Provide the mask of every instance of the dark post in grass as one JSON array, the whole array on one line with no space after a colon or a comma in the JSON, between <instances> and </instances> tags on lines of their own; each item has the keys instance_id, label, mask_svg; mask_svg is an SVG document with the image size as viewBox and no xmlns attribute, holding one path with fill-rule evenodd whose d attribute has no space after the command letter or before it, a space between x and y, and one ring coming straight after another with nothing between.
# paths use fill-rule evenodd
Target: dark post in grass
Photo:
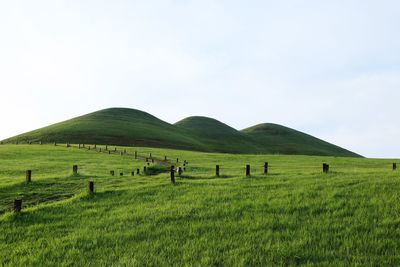
<instances>
[{"instance_id":1,"label":"dark post in grass","mask_svg":"<svg viewBox=\"0 0 400 267\"><path fill-rule=\"evenodd\" d=\"M216 169L215 170L217 178L218 177L220 176L220 166L218 165L216 165Z\"/></svg>"},{"instance_id":2,"label":"dark post in grass","mask_svg":"<svg viewBox=\"0 0 400 267\"><path fill-rule=\"evenodd\" d=\"M78 149L82 148L81 147L81 144L78 144Z\"/></svg>"},{"instance_id":3,"label":"dark post in grass","mask_svg":"<svg viewBox=\"0 0 400 267\"><path fill-rule=\"evenodd\" d=\"M134 158L137 159L137 151L135 151L135 153Z\"/></svg>"},{"instance_id":4,"label":"dark post in grass","mask_svg":"<svg viewBox=\"0 0 400 267\"><path fill-rule=\"evenodd\" d=\"M123 152L121 150L120 155L123 156Z\"/></svg>"},{"instance_id":5,"label":"dark post in grass","mask_svg":"<svg viewBox=\"0 0 400 267\"><path fill-rule=\"evenodd\" d=\"M114 152L117 152L117 148L115 146Z\"/></svg>"},{"instance_id":6,"label":"dark post in grass","mask_svg":"<svg viewBox=\"0 0 400 267\"><path fill-rule=\"evenodd\" d=\"M93 181L89 181L88 186L88 192L91 194L95 193L94 192L94 182Z\"/></svg>"},{"instance_id":7,"label":"dark post in grass","mask_svg":"<svg viewBox=\"0 0 400 267\"><path fill-rule=\"evenodd\" d=\"M152 153L149 153L149 158L152 158Z\"/></svg>"},{"instance_id":8,"label":"dark post in grass","mask_svg":"<svg viewBox=\"0 0 400 267\"><path fill-rule=\"evenodd\" d=\"M108 150L108 154L111 154L110 150Z\"/></svg>"},{"instance_id":9,"label":"dark post in grass","mask_svg":"<svg viewBox=\"0 0 400 267\"><path fill-rule=\"evenodd\" d=\"M108 150L108 146L106 144L105 150L107 151Z\"/></svg>"},{"instance_id":10,"label":"dark post in grass","mask_svg":"<svg viewBox=\"0 0 400 267\"><path fill-rule=\"evenodd\" d=\"M250 166L248 163L246 166L246 176L250 176Z\"/></svg>"},{"instance_id":11,"label":"dark post in grass","mask_svg":"<svg viewBox=\"0 0 400 267\"><path fill-rule=\"evenodd\" d=\"M99 152L102 152L102 148L99 148Z\"/></svg>"},{"instance_id":12,"label":"dark post in grass","mask_svg":"<svg viewBox=\"0 0 400 267\"><path fill-rule=\"evenodd\" d=\"M140 169L138 167L137 169L137 173L139 176L140 172Z\"/></svg>"},{"instance_id":13,"label":"dark post in grass","mask_svg":"<svg viewBox=\"0 0 400 267\"><path fill-rule=\"evenodd\" d=\"M96 143L95 145L94 143L94 149L98 148L97 147Z\"/></svg>"},{"instance_id":14,"label":"dark post in grass","mask_svg":"<svg viewBox=\"0 0 400 267\"><path fill-rule=\"evenodd\" d=\"M123 176L123 172L120 172L120 176Z\"/></svg>"},{"instance_id":15,"label":"dark post in grass","mask_svg":"<svg viewBox=\"0 0 400 267\"><path fill-rule=\"evenodd\" d=\"M170 171L170 179L172 184L175 184L175 179L174 166L171 166Z\"/></svg>"},{"instance_id":16,"label":"dark post in grass","mask_svg":"<svg viewBox=\"0 0 400 267\"><path fill-rule=\"evenodd\" d=\"M144 165L143 171L146 176L147 171L147 167L145 166Z\"/></svg>"},{"instance_id":17,"label":"dark post in grass","mask_svg":"<svg viewBox=\"0 0 400 267\"><path fill-rule=\"evenodd\" d=\"M17 213L21 211L22 207L22 199L15 199L14 202L13 211Z\"/></svg>"},{"instance_id":18,"label":"dark post in grass","mask_svg":"<svg viewBox=\"0 0 400 267\"><path fill-rule=\"evenodd\" d=\"M269 165L268 162L265 162L264 165L264 174L268 174L268 169Z\"/></svg>"},{"instance_id":19,"label":"dark post in grass","mask_svg":"<svg viewBox=\"0 0 400 267\"><path fill-rule=\"evenodd\" d=\"M164 159L164 161L167 161L167 156L165 156Z\"/></svg>"},{"instance_id":20,"label":"dark post in grass","mask_svg":"<svg viewBox=\"0 0 400 267\"><path fill-rule=\"evenodd\" d=\"M146 162L148 162L148 158L146 156Z\"/></svg>"},{"instance_id":21,"label":"dark post in grass","mask_svg":"<svg viewBox=\"0 0 400 267\"><path fill-rule=\"evenodd\" d=\"M78 174L78 165L73 165L73 174L76 175Z\"/></svg>"},{"instance_id":22,"label":"dark post in grass","mask_svg":"<svg viewBox=\"0 0 400 267\"><path fill-rule=\"evenodd\" d=\"M394 172L397 168L397 165L398 164L394 163L392 165L392 169Z\"/></svg>"},{"instance_id":23,"label":"dark post in grass","mask_svg":"<svg viewBox=\"0 0 400 267\"><path fill-rule=\"evenodd\" d=\"M32 171L31 170L27 170L26 173L26 181L27 183L31 182Z\"/></svg>"},{"instance_id":24,"label":"dark post in grass","mask_svg":"<svg viewBox=\"0 0 400 267\"><path fill-rule=\"evenodd\" d=\"M131 176L134 176L135 175L135 171L132 171L131 174Z\"/></svg>"},{"instance_id":25,"label":"dark post in grass","mask_svg":"<svg viewBox=\"0 0 400 267\"><path fill-rule=\"evenodd\" d=\"M54 142L54 146L57 146L57 144L58 143Z\"/></svg>"},{"instance_id":26,"label":"dark post in grass","mask_svg":"<svg viewBox=\"0 0 400 267\"><path fill-rule=\"evenodd\" d=\"M182 168L180 167L178 167L178 176L181 176L182 174Z\"/></svg>"},{"instance_id":27,"label":"dark post in grass","mask_svg":"<svg viewBox=\"0 0 400 267\"><path fill-rule=\"evenodd\" d=\"M151 158L152 162L153 164L154 162L154 158Z\"/></svg>"},{"instance_id":28,"label":"dark post in grass","mask_svg":"<svg viewBox=\"0 0 400 267\"><path fill-rule=\"evenodd\" d=\"M114 175L114 170L111 170L110 173L113 177Z\"/></svg>"},{"instance_id":29,"label":"dark post in grass","mask_svg":"<svg viewBox=\"0 0 400 267\"><path fill-rule=\"evenodd\" d=\"M323 163L323 171L324 173L328 173L329 171L329 164Z\"/></svg>"},{"instance_id":30,"label":"dark post in grass","mask_svg":"<svg viewBox=\"0 0 400 267\"><path fill-rule=\"evenodd\" d=\"M124 154L126 154L126 149L124 149Z\"/></svg>"}]
</instances>

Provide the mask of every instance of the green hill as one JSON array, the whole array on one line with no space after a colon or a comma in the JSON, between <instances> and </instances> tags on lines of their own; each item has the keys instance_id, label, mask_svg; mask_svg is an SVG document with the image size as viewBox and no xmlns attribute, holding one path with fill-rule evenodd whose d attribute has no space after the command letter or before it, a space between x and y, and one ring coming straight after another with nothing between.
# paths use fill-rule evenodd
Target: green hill
<instances>
[{"instance_id":1,"label":"green hill","mask_svg":"<svg viewBox=\"0 0 400 267\"><path fill-rule=\"evenodd\" d=\"M246 128L240 132L252 137L256 143L269 150L270 153L294 154L315 155L319 155L354 156L360 156L352 152L319 139L307 134L300 132L296 130L279 125L270 123L265 123Z\"/></svg>"},{"instance_id":2,"label":"green hill","mask_svg":"<svg viewBox=\"0 0 400 267\"><path fill-rule=\"evenodd\" d=\"M184 119L174 124L176 126L182 129L185 129L192 132L197 137L196 139L207 145L210 151L238 153L251 153L262 152L254 142L245 134L217 120L210 118L197 116L193 116Z\"/></svg>"},{"instance_id":3,"label":"green hill","mask_svg":"<svg viewBox=\"0 0 400 267\"><path fill-rule=\"evenodd\" d=\"M83 143L91 143L117 145L134 145L188 149L195 148L200 151L202 145L183 130L178 130L174 126L163 121L147 113L138 110L122 108L111 108L102 110L42 128L4 140L5 143L12 142L36 142L40 141L44 142Z\"/></svg>"},{"instance_id":4,"label":"green hill","mask_svg":"<svg viewBox=\"0 0 400 267\"><path fill-rule=\"evenodd\" d=\"M112 108L102 110L52 125L13 137L2 141L6 143L12 143L19 142L24 143L41 141L45 143L55 142L64 143L76 143L143 146L181 149L214 152L242 153L251 154L263 153L278 154L329 155L334 156L360 156L354 153L311 136L276 124L262 124L239 131L215 119L203 117L190 117L173 124L165 122L145 112L133 109L121 108Z\"/></svg>"}]
</instances>

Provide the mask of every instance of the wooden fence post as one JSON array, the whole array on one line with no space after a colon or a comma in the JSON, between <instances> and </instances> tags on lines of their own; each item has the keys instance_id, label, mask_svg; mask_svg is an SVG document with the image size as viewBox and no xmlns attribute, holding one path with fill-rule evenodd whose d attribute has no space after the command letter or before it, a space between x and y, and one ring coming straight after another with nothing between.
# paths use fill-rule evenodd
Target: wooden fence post
<instances>
[{"instance_id":1,"label":"wooden fence post","mask_svg":"<svg viewBox=\"0 0 400 267\"><path fill-rule=\"evenodd\" d=\"M170 179L172 184L175 184L175 179L174 166L171 166L170 171Z\"/></svg>"},{"instance_id":2,"label":"wooden fence post","mask_svg":"<svg viewBox=\"0 0 400 267\"><path fill-rule=\"evenodd\" d=\"M392 165L392 169L394 172L397 168L397 165L398 164L394 163Z\"/></svg>"},{"instance_id":3,"label":"wooden fence post","mask_svg":"<svg viewBox=\"0 0 400 267\"><path fill-rule=\"evenodd\" d=\"M111 170L110 173L113 177L115 173L114 170Z\"/></svg>"},{"instance_id":4,"label":"wooden fence post","mask_svg":"<svg viewBox=\"0 0 400 267\"><path fill-rule=\"evenodd\" d=\"M94 192L94 182L93 181L89 181L88 186L88 192L91 194L95 193Z\"/></svg>"},{"instance_id":5,"label":"wooden fence post","mask_svg":"<svg viewBox=\"0 0 400 267\"><path fill-rule=\"evenodd\" d=\"M216 169L215 170L217 178L218 177L220 176L220 166L218 165L216 165Z\"/></svg>"},{"instance_id":6,"label":"wooden fence post","mask_svg":"<svg viewBox=\"0 0 400 267\"><path fill-rule=\"evenodd\" d=\"M178 167L178 176L181 176L182 174L182 168L180 167Z\"/></svg>"},{"instance_id":7,"label":"wooden fence post","mask_svg":"<svg viewBox=\"0 0 400 267\"><path fill-rule=\"evenodd\" d=\"M269 165L268 162L265 162L264 165L264 174L268 174L268 169Z\"/></svg>"},{"instance_id":8,"label":"wooden fence post","mask_svg":"<svg viewBox=\"0 0 400 267\"><path fill-rule=\"evenodd\" d=\"M27 170L26 173L26 182L29 183L30 183L32 179L31 180L32 175L32 171L31 170Z\"/></svg>"},{"instance_id":9,"label":"wooden fence post","mask_svg":"<svg viewBox=\"0 0 400 267\"><path fill-rule=\"evenodd\" d=\"M78 165L73 165L73 174L76 175L78 174Z\"/></svg>"},{"instance_id":10,"label":"wooden fence post","mask_svg":"<svg viewBox=\"0 0 400 267\"><path fill-rule=\"evenodd\" d=\"M22 208L22 199L15 199L14 202L13 211L17 213L21 212Z\"/></svg>"},{"instance_id":11,"label":"wooden fence post","mask_svg":"<svg viewBox=\"0 0 400 267\"><path fill-rule=\"evenodd\" d=\"M164 159L164 161L167 161L167 156L165 156Z\"/></svg>"},{"instance_id":12,"label":"wooden fence post","mask_svg":"<svg viewBox=\"0 0 400 267\"><path fill-rule=\"evenodd\" d=\"M138 167L137 169L137 173L139 176L140 172L140 169Z\"/></svg>"},{"instance_id":13,"label":"wooden fence post","mask_svg":"<svg viewBox=\"0 0 400 267\"><path fill-rule=\"evenodd\" d=\"M135 153L134 158L137 159L137 151L135 151Z\"/></svg>"},{"instance_id":14,"label":"wooden fence post","mask_svg":"<svg viewBox=\"0 0 400 267\"><path fill-rule=\"evenodd\" d=\"M147 171L147 167L145 165L143 169L144 175L146 175Z\"/></svg>"},{"instance_id":15,"label":"wooden fence post","mask_svg":"<svg viewBox=\"0 0 400 267\"><path fill-rule=\"evenodd\" d=\"M250 176L250 166L248 163L246 166L246 176Z\"/></svg>"},{"instance_id":16,"label":"wooden fence post","mask_svg":"<svg viewBox=\"0 0 400 267\"><path fill-rule=\"evenodd\" d=\"M329 171L329 164L323 163L323 171L324 173L328 173Z\"/></svg>"}]
</instances>

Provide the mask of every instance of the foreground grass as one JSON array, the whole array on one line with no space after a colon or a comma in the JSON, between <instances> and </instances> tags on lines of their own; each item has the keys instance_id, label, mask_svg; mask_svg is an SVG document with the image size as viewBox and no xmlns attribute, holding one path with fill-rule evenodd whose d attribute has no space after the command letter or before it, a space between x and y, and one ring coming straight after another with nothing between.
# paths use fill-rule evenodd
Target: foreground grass
<instances>
[{"instance_id":1,"label":"foreground grass","mask_svg":"<svg viewBox=\"0 0 400 267\"><path fill-rule=\"evenodd\" d=\"M2 145L0 152L0 265L18 266L25 265L53 266L58 265L138 265L218 265L230 266L279 265L322 265L338 266L349 265L376 266L386 265L395 266L400 264L400 205L400 173L391 171L392 160L382 160L326 157L212 154L149 148L125 148L130 152L137 150L141 156L151 154L159 158L179 159L180 164L185 159L189 162L187 170L174 187L170 184L168 174L129 176L132 169L141 168L146 164L129 156L111 155L74 148L32 145ZM23 213L15 214L8 211L13 200L19 197L24 200ZM96 193L91 196L85 192L88 180L94 180ZM32 183L26 185L24 178L26 168L33 171ZM322 162L331 163L330 174L321 174ZM261 173L264 161L270 162L270 173L266 176ZM244 164L252 164L251 178L244 176ZM72 176L72 164L79 164L79 176ZM221 177L214 177L215 164L221 165ZM116 176L110 176L109 170L116 170ZM117 175L122 171L124 176Z\"/></svg>"}]
</instances>

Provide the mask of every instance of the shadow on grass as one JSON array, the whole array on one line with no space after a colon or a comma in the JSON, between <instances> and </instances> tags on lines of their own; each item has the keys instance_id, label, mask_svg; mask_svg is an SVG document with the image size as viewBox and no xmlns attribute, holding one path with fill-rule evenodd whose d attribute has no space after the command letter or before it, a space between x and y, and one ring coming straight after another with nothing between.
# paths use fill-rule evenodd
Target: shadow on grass
<instances>
[{"instance_id":1,"label":"shadow on grass","mask_svg":"<svg viewBox=\"0 0 400 267\"><path fill-rule=\"evenodd\" d=\"M225 179L234 178L236 177L233 175L229 175L211 176L196 176L186 175L183 175L175 177L179 179L196 180L205 180L218 179L222 179L227 178Z\"/></svg>"},{"instance_id":2,"label":"shadow on grass","mask_svg":"<svg viewBox=\"0 0 400 267\"><path fill-rule=\"evenodd\" d=\"M0 215L11 210L15 199L22 199L22 206L23 208L34 206L43 203L64 200L70 198L79 193L87 191L87 183L93 176L74 175L60 178L53 178L38 180L34 180L29 183L23 182L0 188Z\"/></svg>"},{"instance_id":3,"label":"shadow on grass","mask_svg":"<svg viewBox=\"0 0 400 267\"><path fill-rule=\"evenodd\" d=\"M49 214L51 214L51 221L61 221L65 220L65 214L71 209L77 209L82 212L74 213L77 216L82 216L86 212L91 210L90 208L91 204L96 205L96 207L102 207L104 212L114 209L114 205L98 205L98 202L107 201L111 198L116 199L116 203L127 190L120 190L116 191L106 190L108 191L95 192L91 194L86 191L74 195L67 199L56 199L59 201L47 202L48 205L34 206L24 209L18 213L10 212L3 214L0 218L2 220L9 220L17 223L21 226L26 225L31 225L32 222L44 220L47 221L49 218ZM89 205L89 209L82 209L82 205L85 206ZM68 205L68 203L73 203L72 205ZM35 212L39 210L44 212ZM45 201L40 204L46 203ZM56 212L53 210L59 210Z\"/></svg>"}]
</instances>

